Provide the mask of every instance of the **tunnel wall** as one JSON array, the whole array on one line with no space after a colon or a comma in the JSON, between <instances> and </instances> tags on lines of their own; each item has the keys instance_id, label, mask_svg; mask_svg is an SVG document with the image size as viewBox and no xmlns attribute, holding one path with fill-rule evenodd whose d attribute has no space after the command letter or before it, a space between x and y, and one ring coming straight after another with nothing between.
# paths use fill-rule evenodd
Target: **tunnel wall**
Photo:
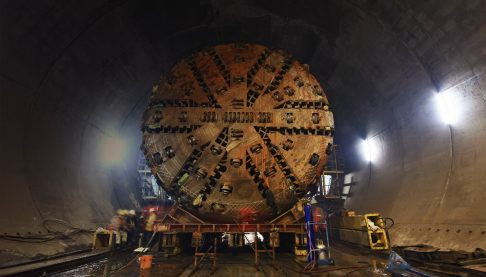
<instances>
[{"instance_id":1,"label":"tunnel wall","mask_svg":"<svg viewBox=\"0 0 486 277\"><path fill-rule=\"evenodd\" d=\"M359 212L378 212L394 218L397 224L391 231L393 243L402 244L421 242L456 248L482 246L486 221L482 199L485 195L485 80L485 4L479 1L307 1L300 3L281 1L220 1L165 4L157 1L44 1L3 1L0 8L0 124L2 128L0 164L1 171L0 208L9 212L0 213L0 233L19 234L46 232L42 225L44 218L60 218L84 229L106 224L117 207L136 207L136 162L140 140L139 124L152 84L179 59L206 46L235 41L248 41L286 50L310 67L327 91L336 122L336 141L345 151L347 171L352 172L354 184L346 206ZM457 84L453 93L462 112L460 122L450 128L438 120L433 100L435 91L445 90ZM129 145L123 163L106 164L103 144L119 137ZM368 136L377 146L379 159L370 164L363 162L356 145ZM38 247L28 255L63 251L67 247L54 243L48 247ZM1 240L0 248L23 252L32 245L15 244Z\"/></svg>"},{"instance_id":2,"label":"tunnel wall","mask_svg":"<svg viewBox=\"0 0 486 277\"><path fill-rule=\"evenodd\" d=\"M48 231L43 224L45 219L58 219L66 221L78 228L94 230L99 226L106 227L115 211L120 208L136 208L138 204L137 175L138 146L142 140L138 131L140 114L145 107L150 90L150 81L143 83L135 80L155 80L160 72L155 73L147 60L154 61L147 52L136 50L140 41L128 30L129 26L118 26L123 32L108 29L112 22L120 20L121 12L126 11L126 3L110 4L94 1L90 4L81 6L66 2L52 4L33 1L18 2L12 1L1 8L1 32L0 81L1 101L0 123L2 128L0 164L2 169L2 184L0 192L0 233L20 236L47 235ZM0 245L3 252L31 256L67 251L91 243L92 233L83 233L66 240L49 242L42 244L20 243L2 240ZM109 152L117 140L123 140L123 159L115 162L112 157L121 154ZM66 226L48 222L50 230L66 231Z\"/></svg>"},{"instance_id":3,"label":"tunnel wall","mask_svg":"<svg viewBox=\"0 0 486 277\"><path fill-rule=\"evenodd\" d=\"M486 40L484 36L484 20L481 15L485 10L484 5L470 5L455 2L449 5L419 4L413 8L383 5L366 10L368 16L373 16L385 34L381 39L391 36L388 40L380 41L376 45L387 45L380 54L387 60L387 66L376 75L376 63L371 60L362 61L362 57L356 57L368 77L375 75L376 88L384 99L385 106L378 105L373 108L379 117L383 116L382 109L391 109L392 123L385 119L372 119L367 122L382 122L381 127L368 126L365 138L369 138L376 160L369 163L362 163L359 170L353 174L355 182L346 206L362 213L378 211L395 219L397 223L391 230L392 243L402 245L424 243L448 248L473 250L477 247L486 248L486 217L483 200L486 193L485 150L486 132L485 54ZM449 126L440 119L435 94L439 91L450 99L447 114L458 113L457 121ZM408 51L408 56L400 50L400 45Z\"/></svg>"},{"instance_id":4,"label":"tunnel wall","mask_svg":"<svg viewBox=\"0 0 486 277\"><path fill-rule=\"evenodd\" d=\"M485 85L484 78L479 77L456 87L453 92L457 107L461 107L461 119L450 128L438 119L434 98L428 98L415 102L411 109L401 114L403 125L399 128L393 127L377 134L370 139L377 159L363 166L361 170L350 174L354 182L351 189L351 195L346 204L347 208L356 210L362 213L379 212L394 219L397 223L391 230L392 244L405 245L422 243L456 249L472 250L478 247L485 248L486 217L484 212L485 176L484 167L486 163L484 156L486 149L483 143L486 134L485 130L486 106L482 94L484 90L480 87Z\"/></svg>"}]
</instances>

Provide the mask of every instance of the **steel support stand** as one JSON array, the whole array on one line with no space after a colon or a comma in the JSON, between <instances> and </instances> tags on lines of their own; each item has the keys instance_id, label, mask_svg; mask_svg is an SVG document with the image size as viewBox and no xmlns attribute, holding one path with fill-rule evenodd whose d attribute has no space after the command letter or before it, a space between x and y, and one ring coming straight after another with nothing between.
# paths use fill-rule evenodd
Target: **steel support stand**
<instances>
[{"instance_id":1,"label":"steel support stand","mask_svg":"<svg viewBox=\"0 0 486 277\"><path fill-rule=\"evenodd\" d=\"M211 276L217 269L217 240L215 237L214 241L214 245L209 247L207 251L205 252L198 252L198 246L196 247L194 261L194 268L191 273L190 275L191 275L197 270L204 259L208 256L211 258L212 264L211 269L209 273ZM212 249L213 253L210 253ZM199 259L197 258L200 257Z\"/></svg>"},{"instance_id":2,"label":"steel support stand","mask_svg":"<svg viewBox=\"0 0 486 277\"><path fill-rule=\"evenodd\" d=\"M260 265L259 258L258 243L258 239L257 232L255 232L254 235L254 241L255 245L253 251L254 249L255 257L255 266L258 271L260 271L259 266Z\"/></svg>"}]
</instances>

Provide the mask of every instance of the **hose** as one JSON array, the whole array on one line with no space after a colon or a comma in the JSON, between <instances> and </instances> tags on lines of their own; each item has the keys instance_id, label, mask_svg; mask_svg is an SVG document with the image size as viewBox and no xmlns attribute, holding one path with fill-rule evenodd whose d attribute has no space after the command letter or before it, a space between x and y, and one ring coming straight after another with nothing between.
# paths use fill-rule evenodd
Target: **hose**
<instances>
[{"instance_id":1,"label":"hose","mask_svg":"<svg viewBox=\"0 0 486 277\"><path fill-rule=\"evenodd\" d=\"M353 270L347 273L350 274L356 271L365 269L369 268L369 265L365 265L367 266L352 266L334 267L328 268L310 271L308 271L300 270L302 271L296 270L287 266L283 266L283 268L284 268L295 273L304 274L308 274L321 273L325 273L335 271L352 269Z\"/></svg>"},{"instance_id":2,"label":"hose","mask_svg":"<svg viewBox=\"0 0 486 277\"><path fill-rule=\"evenodd\" d=\"M145 252L140 252L142 253L137 254L134 258L129 261L124 265L111 271L107 273L104 277L106 277L110 276L119 271L127 267L140 257ZM147 243L144 248L148 248L157 233L157 232L154 231L150 239Z\"/></svg>"},{"instance_id":3,"label":"hose","mask_svg":"<svg viewBox=\"0 0 486 277\"><path fill-rule=\"evenodd\" d=\"M1 239L18 242L33 243L42 243L53 240L57 238L57 236L51 235L32 235L27 236L17 235L0 235L0 239Z\"/></svg>"},{"instance_id":4,"label":"hose","mask_svg":"<svg viewBox=\"0 0 486 277\"><path fill-rule=\"evenodd\" d=\"M365 269L369 268L369 266L367 267L363 267L354 269L350 271L346 274L346 277L349 277L352 273Z\"/></svg>"},{"instance_id":5,"label":"hose","mask_svg":"<svg viewBox=\"0 0 486 277\"><path fill-rule=\"evenodd\" d=\"M93 232L96 230L88 229L84 229L73 226L72 224L64 220L55 218L48 218L43 220L42 225L49 233L45 235L5 235L7 234L0 235L0 239L2 239L19 242L34 243L44 243L48 241L61 238L67 238L74 234L78 233L87 232ZM138 253L134 258L124 265L108 273L104 276L109 276L128 266L134 262L138 258L144 253ZM49 228L48 222L54 222L58 224L66 226L67 228L64 232L56 231ZM145 248L149 246L157 233L153 231L153 233Z\"/></svg>"},{"instance_id":6,"label":"hose","mask_svg":"<svg viewBox=\"0 0 486 277\"><path fill-rule=\"evenodd\" d=\"M382 219L384 223L384 229L387 230L391 229L394 225L395 223L393 219L389 217L380 217L381 221ZM392 225L388 226L387 221L390 221Z\"/></svg>"},{"instance_id":7,"label":"hose","mask_svg":"<svg viewBox=\"0 0 486 277\"><path fill-rule=\"evenodd\" d=\"M369 265L365 265L367 266L349 266L337 267L322 269L313 271L310 273L323 273L340 270L353 269L353 271L358 270L366 269L369 268ZM351 271L350 273L352 273Z\"/></svg>"},{"instance_id":8,"label":"hose","mask_svg":"<svg viewBox=\"0 0 486 277\"><path fill-rule=\"evenodd\" d=\"M30 243L44 243L56 239L67 238L74 234L84 232L94 232L94 230L86 229L79 228L74 226L68 222L64 220L55 218L48 218L43 220L42 225L49 233L44 235L41 234L37 235L12 235L4 234L0 235L0 239L8 240L12 241ZM55 231L49 228L47 222L53 222L62 225L68 228L63 232L59 231Z\"/></svg>"}]
</instances>

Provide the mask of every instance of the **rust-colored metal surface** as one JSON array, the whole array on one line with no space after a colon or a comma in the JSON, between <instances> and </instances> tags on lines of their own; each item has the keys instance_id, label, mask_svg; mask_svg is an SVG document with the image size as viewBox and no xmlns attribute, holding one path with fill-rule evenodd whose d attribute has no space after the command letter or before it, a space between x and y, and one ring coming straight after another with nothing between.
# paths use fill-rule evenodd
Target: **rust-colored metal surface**
<instances>
[{"instance_id":1,"label":"rust-colored metal surface","mask_svg":"<svg viewBox=\"0 0 486 277\"><path fill-rule=\"evenodd\" d=\"M280 50L272 50L258 44L226 44L209 48L180 61L160 83L154 87L150 103L143 120L143 149L148 163L159 184L184 207L205 221L218 223L251 222L262 222L272 219L292 207L295 202L316 185L317 177L321 173L331 146L334 126L332 113L328 110L328 102L323 90L308 68Z\"/></svg>"}]
</instances>

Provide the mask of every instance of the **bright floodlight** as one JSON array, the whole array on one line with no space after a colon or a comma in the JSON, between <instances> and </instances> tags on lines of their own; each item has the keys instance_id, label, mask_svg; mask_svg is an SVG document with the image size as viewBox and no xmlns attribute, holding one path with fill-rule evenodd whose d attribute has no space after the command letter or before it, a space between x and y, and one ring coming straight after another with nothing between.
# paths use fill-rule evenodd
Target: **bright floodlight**
<instances>
[{"instance_id":1,"label":"bright floodlight","mask_svg":"<svg viewBox=\"0 0 486 277\"><path fill-rule=\"evenodd\" d=\"M458 121L459 113L458 105L454 102L454 95L455 89L449 89L442 92L436 93L435 100L439 116L445 124L452 125Z\"/></svg>"},{"instance_id":2,"label":"bright floodlight","mask_svg":"<svg viewBox=\"0 0 486 277\"><path fill-rule=\"evenodd\" d=\"M361 153L366 162L370 162L372 161L372 157L370 143L368 139L362 141L360 147Z\"/></svg>"},{"instance_id":3,"label":"bright floodlight","mask_svg":"<svg viewBox=\"0 0 486 277\"><path fill-rule=\"evenodd\" d=\"M377 147L376 142L372 139L365 139L367 140L362 140L360 146L360 151L362 156L365 161L370 162L374 162L377 160L378 156L378 152L379 148Z\"/></svg>"}]
</instances>

